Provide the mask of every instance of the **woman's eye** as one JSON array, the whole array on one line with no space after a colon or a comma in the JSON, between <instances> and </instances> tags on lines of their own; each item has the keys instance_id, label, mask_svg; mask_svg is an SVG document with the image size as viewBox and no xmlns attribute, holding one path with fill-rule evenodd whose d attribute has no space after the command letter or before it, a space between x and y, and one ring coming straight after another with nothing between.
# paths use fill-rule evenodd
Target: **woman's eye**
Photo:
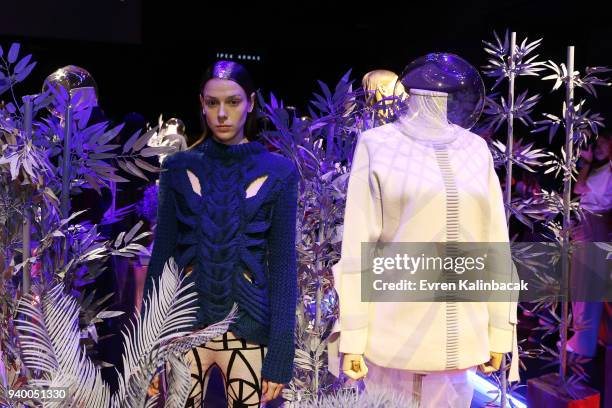
<instances>
[{"instance_id":1,"label":"woman's eye","mask_svg":"<svg viewBox=\"0 0 612 408\"><path fill-rule=\"evenodd\" d=\"M239 105L241 101L239 100L231 100L230 103L230 105L234 106L238 106Z\"/></svg>"},{"instance_id":2,"label":"woman's eye","mask_svg":"<svg viewBox=\"0 0 612 408\"><path fill-rule=\"evenodd\" d=\"M205 102L207 106L211 107L216 105L217 102L213 100L209 100Z\"/></svg>"}]
</instances>

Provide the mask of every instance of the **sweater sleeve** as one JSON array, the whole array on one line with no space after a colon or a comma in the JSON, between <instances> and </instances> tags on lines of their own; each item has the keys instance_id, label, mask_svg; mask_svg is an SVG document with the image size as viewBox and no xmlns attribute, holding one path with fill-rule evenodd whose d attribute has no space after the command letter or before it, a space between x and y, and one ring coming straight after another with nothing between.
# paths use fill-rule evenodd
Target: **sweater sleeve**
<instances>
[{"instance_id":1,"label":"sweater sleeve","mask_svg":"<svg viewBox=\"0 0 612 408\"><path fill-rule=\"evenodd\" d=\"M177 240L177 223L174 191L171 185L171 171L168 166L168 157L163 162L159 179L158 194L157 221L153 246L143 293L144 299L153 287L153 281L157 282L163 271L164 266L167 260L173 255Z\"/></svg>"},{"instance_id":2,"label":"sweater sleeve","mask_svg":"<svg viewBox=\"0 0 612 408\"><path fill-rule=\"evenodd\" d=\"M294 337L296 307L297 303L297 293L296 230L297 195L299 175L294 166L289 175L284 181L274 204L268 238L269 258L268 257L269 274L270 326L268 349L262 366L262 378L273 382L285 384L289 382L293 375L293 362L295 354Z\"/></svg>"},{"instance_id":3,"label":"sweater sleeve","mask_svg":"<svg viewBox=\"0 0 612 408\"><path fill-rule=\"evenodd\" d=\"M509 242L509 235L507 225L503 198L499 180L495 172L492 155L488 152L489 156L488 165L488 186L490 197L490 213L488 241L490 247L488 260L491 277L504 281L519 282L516 273L516 268L512 261L509 244L503 244ZM517 319L517 303L515 298L509 298L508 302L488 302L489 322L489 335L490 351L503 353L512 351L513 336Z\"/></svg>"},{"instance_id":4,"label":"sweater sleeve","mask_svg":"<svg viewBox=\"0 0 612 408\"><path fill-rule=\"evenodd\" d=\"M368 336L369 302L362 301L361 284L362 267L361 262L361 243L373 243L378 241L382 230L382 214L381 197L378 182L370 170L370 161L368 149L361 134L355 150L349 178L343 227L341 257L340 261L333 267L336 288L339 298L339 324L340 328L339 351L343 353L358 354L363 354L365 350Z\"/></svg>"}]
</instances>

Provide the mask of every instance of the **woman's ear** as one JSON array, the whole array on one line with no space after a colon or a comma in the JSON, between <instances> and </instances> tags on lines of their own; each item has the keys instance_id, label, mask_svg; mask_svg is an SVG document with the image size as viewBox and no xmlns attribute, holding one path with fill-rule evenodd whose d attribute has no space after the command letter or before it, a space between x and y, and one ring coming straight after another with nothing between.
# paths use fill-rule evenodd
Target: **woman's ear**
<instances>
[{"instance_id":1,"label":"woman's ear","mask_svg":"<svg viewBox=\"0 0 612 408\"><path fill-rule=\"evenodd\" d=\"M202 110L205 107L203 95L200 92L199 97L201 105Z\"/></svg>"},{"instance_id":2,"label":"woman's ear","mask_svg":"<svg viewBox=\"0 0 612 408\"><path fill-rule=\"evenodd\" d=\"M250 97L250 105L248 111L249 113L253 111L255 104L256 93L254 92L253 92Z\"/></svg>"}]
</instances>

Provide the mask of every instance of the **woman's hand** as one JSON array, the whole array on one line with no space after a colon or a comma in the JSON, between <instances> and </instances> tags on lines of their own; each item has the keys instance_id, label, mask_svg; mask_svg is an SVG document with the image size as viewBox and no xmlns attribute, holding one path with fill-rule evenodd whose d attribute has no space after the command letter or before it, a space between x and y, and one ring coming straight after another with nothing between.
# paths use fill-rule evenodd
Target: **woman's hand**
<instances>
[{"instance_id":1,"label":"woman's hand","mask_svg":"<svg viewBox=\"0 0 612 408\"><path fill-rule=\"evenodd\" d=\"M262 398L261 402L271 401L277 398L280 394L285 384L280 384L269 381L264 379L262 382Z\"/></svg>"}]
</instances>

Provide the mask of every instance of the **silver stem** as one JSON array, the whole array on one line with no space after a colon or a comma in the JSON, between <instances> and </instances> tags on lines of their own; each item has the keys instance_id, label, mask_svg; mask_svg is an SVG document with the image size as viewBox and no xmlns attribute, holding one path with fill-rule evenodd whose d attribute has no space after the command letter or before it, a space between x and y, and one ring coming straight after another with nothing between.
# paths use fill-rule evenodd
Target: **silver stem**
<instances>
[{"instance_id":1,"label":"silver stem","mask_svg":"<svg viewBox=\"0 0 612 408\"><path fill-rule=\"evenodd\" d=\"M573 77L574 67L574 46L569 46L567 50L567 65L568 77L566 83L566 96L565 129L566 136L565 145L565 164L563 194L563 219L562 254L561 262L562 270L562 287L565 298L562 303L562 308L560 334L561 340L560 361L559 374L560 378L564 383L567 373L567 352L566 348L568 333L569 305L568 292L571 269L569 247L569 232L571 217L571 212L570 208L571 200L571 192L572 186L571 179L573 156L573 144L574 94L574 81Z\"/></svg>"},{"instance_id":2,"label":"silver stem","mask_svg":"<svg viewBox=\"0 0 612 408\"><path fill-rule=\"evenodd\" d=\"M512 167L513 147L514 115L515 95L515 72L516 32L511 32L509 54L509 72L508 103L507 126L506 155L505 163L506 173L504 199L506 219L509 227L509 222L511 215L510 207L511 203L513 166ZM501 397L500 406L505 408L507 405L507 387L508 383L506 373L506 356L505 353L502 357L500 369Z\"/></svg>"},{"instance_id":3,"label":"silver stem","mask_svg":"<svg viewBox=\"0 0 612 408\"><path fill-rule=\"evenodd\" d=\"M31 197L29 191L24 198L24 206L23 210L24 214L22 225L22 232L23 270L22 295L29 293L31 284L30 267L29 259L31 254ZM24 135L26 139L26 143L31 140L32 134L33 100L30 96L23 97L25 110L24 115Z\"/></svg>"},{"instance_id":4,"label":"silver stem","mask_svg":"<svg viewBox=\"0 0 612 408\"><path fill-rule=\"evenodd\" d=\"M62 179L62 186L60 204L61 202L61 214L62 218L66 218L69 216L70 204L70 186L71 182L70 177L70 165L71 135L72 131L71 127L72 121L71 100L70 95L65 109L64 124L64 134L63 157L62 170L63 168Z\"/></svg>"}]
</instances>

